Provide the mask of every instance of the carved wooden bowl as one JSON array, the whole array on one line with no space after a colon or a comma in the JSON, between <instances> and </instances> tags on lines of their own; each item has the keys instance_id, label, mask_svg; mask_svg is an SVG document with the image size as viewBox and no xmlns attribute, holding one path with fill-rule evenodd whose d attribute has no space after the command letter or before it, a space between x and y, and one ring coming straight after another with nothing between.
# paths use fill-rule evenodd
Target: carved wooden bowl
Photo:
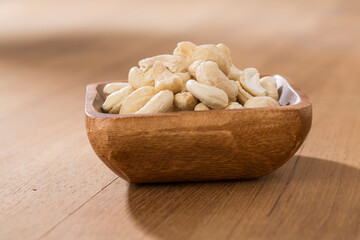
<instances>
[{"instance_id":1,"label":"carved wooden bowl","mask_svg":"<svg viewBox=\"0 0 360 240\"><path fill-rule=\"evenodd\" d=\"M164 182L241 180L258 178L272 172L281 166L294 155L304 141L311 127L312 119L312 107L308 98L300 89L289 83L282 76L276 75L281 107L244 109L236 110L215 110L198 112L190 111L154 114L135 115L135 114L124 115L103 113L100 108L105 98L102 90L106 83L91 84L87 86L87 90L85 110L86 116L86 128L91 145L98 156L104 163L118 175L129 182L139 183Z\"/></svg>"}]
</instances>

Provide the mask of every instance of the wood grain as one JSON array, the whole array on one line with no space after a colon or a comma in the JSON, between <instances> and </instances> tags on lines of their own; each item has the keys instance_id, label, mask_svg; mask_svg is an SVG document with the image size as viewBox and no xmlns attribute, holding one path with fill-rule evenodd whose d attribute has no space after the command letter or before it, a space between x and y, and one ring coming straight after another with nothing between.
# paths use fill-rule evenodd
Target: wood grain
<instances>
[{"instance_id":1,"label":"wood grain","mask_svg":"<svg viewBox=\"0 0 360 240\"><path fill-rule=\"evenodd\" d=\"M302 91L279 76L274 76L278 81L281 107L232 110L192 111L155 114L110 114L102 112L101 107L104 102L103 89L106 83L92 84L87 86L85 109L86 119L86 128L90 142L95 152L104 163L118 175L126 181L135 183L176 182L207 181L232 180L246 180L258 178L276 170L292 157L303 143L310 129L312 120L312 108L309 99Z\"/></svg>"},{"instance_id":2,"label":"wood grain","mask_svg":"<svg viewBox=\"0 0 360 240\"><path fill-rule=\"evenodd\" d=\"M43 1L4 1L0 3L0 99L2 110L0 114L0 239L268 239L360 239L360 233L360 67L360 32L357 24L360 20L359 1L329 1L296 1L292 2L274 1L191 1L191 13L184 15L190 6L182 2L146 1L132 2L110 1L103 2ZM303 146L291 160L272 174L254 181L184 184L161 184L141 185L129 184L118 178L94 155L86 135L83 110L86 84L126 78L128 70L140 59L157 54L171 52L177 41L190 40L199 44L223 42L230 46L235 64L240 68L254 66L264 73L276 73L290 77L309 97L313 105L313 127Z\"/></svg>"}]
</instances>

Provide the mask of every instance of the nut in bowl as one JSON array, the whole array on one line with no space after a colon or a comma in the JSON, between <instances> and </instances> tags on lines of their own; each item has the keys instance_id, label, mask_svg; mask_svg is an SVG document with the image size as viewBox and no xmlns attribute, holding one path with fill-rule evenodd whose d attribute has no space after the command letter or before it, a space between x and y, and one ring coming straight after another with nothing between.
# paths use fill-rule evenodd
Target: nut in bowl
<instances>
[{"instance_id":1,"label":"nut in bowl","mask_svg":"<svg viewBox=\"0 0 360 240\"><path fill-rule=\"evenodd\" d=\"M229 51L224 44L211 45L210 50L187 42L178 44L174 52L181 58L162 55L140 61L140 67L135 77L129 73L129 83L125 81L109 84L104 83L92 84L87 87L86 106L86 126L90 142L94 150L101 160L118 175L129 182L142 183L196 181L213 181L258 178L276 170L295 154L305 139L310 129L312 120L312 109L310 101L301 90L295 87L279 75L261 77L256 69L248 68L241 71L232 64ZM163 72L155 77L148 77L158 71L159 59L164 62L161 67Z\"/></svg>"}]
</instances>

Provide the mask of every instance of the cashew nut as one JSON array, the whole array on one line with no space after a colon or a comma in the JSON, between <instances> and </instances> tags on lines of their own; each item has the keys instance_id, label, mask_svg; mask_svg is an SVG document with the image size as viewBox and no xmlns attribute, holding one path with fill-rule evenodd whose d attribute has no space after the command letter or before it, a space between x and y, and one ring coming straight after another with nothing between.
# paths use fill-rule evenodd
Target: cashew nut
<instances>
[{"instance_id":1,"label":"cashew nut","mask_svg":"<svg viewBox=\"0 0 360 240\"><path fill-rule=\"evenodd\" d=\"M228 78L232 80L239 81L242 74L242 71L237 68L236 66L232 65L230 69L230 74L229 72Z\"/></svg>"},{"instance_id":2,"label":"cashew nut","mask_svg":"<svg viewBox=\"0 0 360 240\"><path fill-rule=\"evenodd\" d=\"M184 83L189 79L190 79L190 74L188 73L173 73L168 70L161 62L158 61L153 64L152 70L153 68L153 75L155 78L155 88L157 92L161 91L162 90L170 90L174 93L180 92L182 88Z\"/></svg>"},{"instance_id":3,"label":"cashew nut","mask_svg":"<svg viewBox=\"0 0 360 240\"><path fill-rule=\"evenodd\" d=\"M103 91L106 95L110 95L110 94L130 85L129 83L122 82L119 82L115 83L110 83L105 85Z\"/></svg>"},{"instance_id":4,"label":"cashew nut","mask_svg":"<svg viewBox=\"0 0 360 240\"><path fill-rule=\"evenodd\" d=\"M183 93L178 93L175 95L174 102L174 106L177 111L189 111L194 109L198 102L196 98L189 92L181 92Z\"/></svg>"},{"instance_id":5,"label":"cashew nut","mask_svg":"<svg viewBox=\"0 0 360 240\"><path fill-rule=\"evenodd\" d=\"M170 90L164 90L159 92L150 99L141 109L134 113L138 114L155 113L167 112L171 111L173 105L174 95Z\"/></svg>"},{"instance_id":6,"label":"cashew nut","mask_svg":"<svg viewBox=\"0 0 360 240\"><path fill-rule=\"evenodd\" d=\"M244 107L242 105L237 102L232 102L224 109L241 109Z\"/></svg>"},{"instance_id":7,"label":"cashew nut","mask_svg":"<svg viewBox=\"0 0 360 240\"><path fill-rule=\"evenodd\" d=\"M244 105L246 101L247 101L251 98L253 98L253 96L244 90L241 85L240 82L236 81L236 83L238 90L237 100L242 104Z\"/></svg>"},{"instance_id":8,"label":"cashew nut","mask_svg":"<svg viewBox=\"0 0 360 240\"><path fill-rule=\"evenodd\" d=\"M221 71L216 63L211 61L207 61L200 64L196 71L196 75L198 82L202 83L207 85L214 86L222 90L228 95L229 99L236 99L237 93L238 95L238 90L236 86L236 84L229 80L225 74Z\"/></svg>"},{"instance_id":9,"label":"cashew nut","mask_svg":"<svg viewBox=\"0 0 360 240\"><path fill-rule=\"evenodd\" d=\"M130 69L128 76L128 80L131 86L135 89L137 89L146 86L154 86L155 82L155 80L153 74L153 69L151 68L147 70L143 69L139 69L138 67L134 67Z\"/></svg>"},{"instance_id":10,"label":"cashew nut","mask_svg":"<svg viewBox=\"0 0 360 240\"><path fill-rule=\"evenodd\" d=\"M257 69L253 68L247 68L243 70L243 73L240 78L240 82L243 88L251 94L255 96L265 96L266 91L265 90L261 85L260 82L260 75Z\"/></svg>"},{"instance_id":11,"label":"cashew nut","mask_svg":"<svg viewBox=\"0 0 360 240\"><path fill-rule=\"evenodd\" d=\"M106 99L102 106L102 109L107 112L114 113L119 113L119 110L124 101L134 90L131 86L127 86L117 91L110 94Z\"/></svg>"},{"instance_id":12,"label":"cashew nut","mask_svg":"<svg viewBox=\"0 0 360 240\"><path fill-rule=\"evenodd\" d=\"M179 77L181 80L182 78L183 84L186 84L187 81L191 79L191 75L187 72L179 72L174 74Z\"/></svg>"},{"instance_id":13,"label":"cashew nut","mask_svg":"<svg viewBox=\"0 0 360 240\"><path fill-rule=\"evenodd\" d=\"M221 43L217 44L216 47L217 47L225 53L229 60L230 64L232 64L232 63L231 57L230 50L225 44Z\"/></svg>"},{"instance_id":14,"label":"cashew nut","mask_svg":"<svg viewBox=\"0 0 360 240\"><path fill-rule=\"evenodd\" d=\"M180 93L184 92L188 92L187 88L186 87L186 83L182 85L182 89L181 87Z\"/></svg>"},{"instance_id":15,"label":"cashew nut","mask_svg":"<svg viewBox=\"0 0 360 240\"><path fill-rule=\"evenodd\" d=\"M279 99L279 95L277 89L276 79L275 78L270 76L267 76L262 78L261 77L260 82L261 86L266 89L266 96L268 96L272 98L277 101Z\"/></svg>"},{"instance_id":16,"label":"cashew nut","mask_svg":"<svg viewBox=\"0 0 360 240\"><path fill-rule=\"evenodd\" d=\"M206 44L204 45L200 45L194 48L193 59L195 62L196 60L211 61L215 62L223 73L227 76L229 73L231 64L229 59L227 55L220 49L214 45L210 44Z\"/></svg>"},{"instance_id":17,"label":"cashew nut","mask_svg":"<svg viewBox=\"0 0 360 240\"><path fill-rule=\"evenodd\" d=\"M226 93L222 90L218 88L200 83L194 80L189 80L186 84L186 86L189 92L203 103L209 107L213 109L221 109L226 107L228 103L228 97Z\"/></svg>"},{"instance_id":18,"label":"cashew nut","mask_svg":"<svg viewBox=\"0 0 360 240\"><path fill-rule=\"evenodd\" d=\"M147 58L139 61L139 67L134 67L130 69L128 76L129 83L111 83L106 85L103 90L107 97L102 107L104 111L112 113L131 114L155 113L175 111L187 111L192 110L199 111L213 109L238 109L256 107L280 106L278 102L279 96L275 77L264 77L260 79L260 74L256 68L247 68L242 71L232 64L230 49L224 44L220 43L216 45L212 44L199 45L189 42L179 42L172 55L166 54Z\"/></svg>"},{"instance_id":19,"label":"cashew nut","mask_svg":"<svg viewBox=\"0 0 360 240\"><path fill-rule=\"evenodd\" d=\"M160 55L148 58L139 61L139 65L140 67L145 69L145 71L146 71L151 68L156 61L160 62L165 66L172 72L174 73L178 72L182 72L186 70L188 65L186 61L183 57L174 55Z\"/></svg>"},{"instance_id":20,"label":"cashew nut","mask_svg":"<svg viewBox=\"0 0 360 240\"><path fill-rule=\"evenodd\" d=\"M189 65L192 61L193 63L193 52L196 46L194 43L185 41L187 42L179 42L174 50L173 55L180 56L184 58L187 62Z\"/></svg>"},{"instance_id":21,"label":"cashew nut","mask_svg":"<svg viewBox=\"0 0 360 240\"><path fill-rule=\"evenodd\" d=\"M194 111L203 111L210 110L206 105L202 103L199 103L195 106Z\"/></svg>"},{"instance_id":22,"label":"cashew nut","mask_svg":"<svg viewBox=\"0 0 360 240\"><path fill-rule=\"evenodd\" d=\"M260 97L254 97L248 100L244 105L245 108L251 108L268 107L275 107L280 106L280 104L272 98L267 96L264 96Z\"/></svg>"},{"instance_id":23,"label":"cashew nut","mask_svg":"<svg viewBox=\"0 0 360 240\"><path fill-rule=\"evenodd\" d=\"M199 60L195 61L188 67L188 70L191 75L195 80L196 78L196 72L197 68L205 61Z\"/></svg>"},{"instance_id":24,"label":"cashew nut","mask_svg":"<svg viewBox=\"0 0 360 240\"><path fill-rule=\"evenodd\" d=\"M136 90L129 95L124 101L120 109L120 114L131 114L136 112L140 109L156 94L155 89L154 87L149 86L145 86Z\"/></svg>"},{"instance_id":25,"label":"cashew nut","mask_svg":"<svg viewBox=\"0 0 360 240\"><path fill-rule=\"evenodd\" d=\"M228 76L229 79L239 81L242 71L238 69L235 65L233 65L231 57L230 50L225 44L221 43L215 45L224 52L227 56L231 65L230 70Z\"/></svg>"}]
</instances>

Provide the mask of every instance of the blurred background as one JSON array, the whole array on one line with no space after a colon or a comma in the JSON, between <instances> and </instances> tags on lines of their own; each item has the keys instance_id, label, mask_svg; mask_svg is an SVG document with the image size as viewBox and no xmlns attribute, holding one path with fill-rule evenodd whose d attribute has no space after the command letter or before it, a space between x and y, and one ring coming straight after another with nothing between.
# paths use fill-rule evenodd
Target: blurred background
<instances>
[{"instance_id":1,"label":"blurred background","mask_svg":"<svg viewBox=\"0 0 360 240\"><path fill-rule=\"evenodd\" d=\"M24 1L0 1L0 95L2 99L13 99L4 106L8 112L26 108L28 103L45 96L52 96L46 101L54 107L64 106L75 111L83 111L85 85L92 82L107 81L127 78L128 70L142 58L172 52L177 42L187 40L198 44L223 42L229 46L232 52L233 63L241 69L248 67L257 67L262 74L280 74L290 77L314 102L322 95L341 94L345 95L359 88L358 80L353 79L359 77L360 29L358 25L360 21L359 1L322 0L314 1L266 1L262 0L250 1L233 1L229 0L215 1L144 1L56 1L52 0ZM42 114L49 106L40 106L31 108L31 112ZM325 85L336 84L341 79L342 84L336 87L337 94L331 92Z\"/></svg>"},{"instance_id":2,"label":"blurred background","mask_svg":"<svg viewBox=\"0 0 360 240\"><path fill-rule=\"evenodd\" d=\"M230 47L234 61L241 69L250 66L258 67L262 73L276 73L289 75L297 82L312 81L320 75L331 73L323 71L340 56L347 55L350 59L359 52L359 45L355 38L359 36L359 2L334 0L324 1L197 1L108 1L22 1L0 1L0 58L1 68L22 67L31 73L42 69L42 74L51 73L51 77L47 76L43 83L55 78L65 81L69 73L73 81L100 81L127 77L128 69L142 58L163 53L171 53L178 41L189 40L198 44L223 42ZM310 94L315 90L310 83L305 91ZM318 66L319 59L329 59ZM357 67L349 64L348 68ZM41 81L39 76L35 81Z\"/></svg>"},{"instance_id":3,"label":"blurred background","mask_svg":"<svg viewBox=\"0 0 360 240\"><path fill-rule=\"evenodd\" d=\"M26 239L30 236L44 236L114 181L114 207L122 207L114 214L129 212L126 200L128 185L113 174L94 154L87 140L84 124L84 105L86 85L90 83L126 79L129 69L145 57L172 52L178 41L191 41L197 44L224 42L231 50L233 62L238 68L255 67L263 74L280 74L288 77L309 96L313 106L313 126L300 155L308 158L297 163L296 156L275 174L264 180L234 184L242 191L228 191L236 195L219 194L250 203L246 205L234 204L238 211L231 219L240 219L236 226L251 234L268 226L274 226L263 234L278 228L278 236L297 236L310 233L339 231L346 228L348 233L359 233L359 222L356 213L359 208L358 193L359 174L360 100L360 1L345 0L285 1L275 0L233 1L229 0L213 1L198 0L166 1L124 1L106 0L102 1L44 0L1 0L0 5L0 100L2 109L0 116L0 235L8 239ZM117 224L123 220L118 217L117 222L105 217L92 225L88 223L87 231L98 230L100 235L113 223L112 231L124 231ZM255 220L265 212L256 207L279 202L285 206L276 213L279 218L266 217L262 223ZM199 187L189 194L205 197L201 203L206 204L211 191ZM297 174L287 199L279 201L296 170ZM202 222L194 219L186 227L196 226ZM108 206L107 199L102 198L98 205ZM233 210L227 205L228 199L223 198L224 209ZM87 223L94 219L92 215L81 219ZM133 228L138 228L131 218L126 219ZM218 226L204 229L214 233ZM343 164L355 168L346 172ZM321 222L321 228L307 223ZM192 205L191 197L184 209ZM172 225L165 230L178 230ZM251 206L255 199L260 204ZM223 224L221 228L233 227ZM326 169L319 176L320 169ZM106 222L103 227L98 222ZM278 222L284 224L279 229ZM320 163L314 168L314 162ZM195 211L189 207L189 213Z\"/></svg>"}]
</instances>

